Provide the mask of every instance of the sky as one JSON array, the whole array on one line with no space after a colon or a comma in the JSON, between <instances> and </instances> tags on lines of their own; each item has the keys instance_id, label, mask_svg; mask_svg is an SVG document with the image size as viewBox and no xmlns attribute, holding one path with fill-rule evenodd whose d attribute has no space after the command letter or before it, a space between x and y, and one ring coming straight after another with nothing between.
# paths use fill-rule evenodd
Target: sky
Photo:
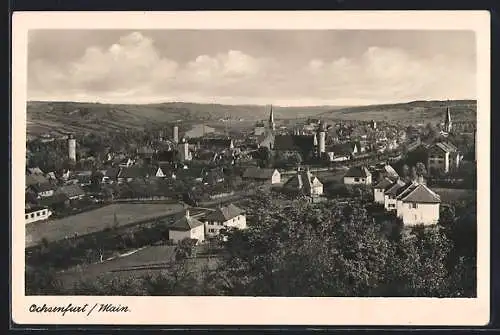
<instances>
[{"instance_id":1,"label":"sky","mask_svg":"<svg viewBox=\"0 0 500 335\"><path fill-rule=\"evenodd\" d=\"M28 53L28 100L84 101L110 103L150 103L176 101L205 103L298 106L326 105L341 106L403 102L421 100L476 99L476 50L474 33L466 31L437 31L313 30L303 31L281 30L60 30L34 30L29 32Z\"/></svg>"}]
</instances>

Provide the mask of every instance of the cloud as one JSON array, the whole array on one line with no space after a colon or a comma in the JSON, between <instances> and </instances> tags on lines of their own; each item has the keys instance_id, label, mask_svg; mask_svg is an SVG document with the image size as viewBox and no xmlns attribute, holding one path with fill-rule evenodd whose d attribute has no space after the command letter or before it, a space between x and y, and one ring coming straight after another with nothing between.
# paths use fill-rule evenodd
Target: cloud
<instances>
[{"instance_id":1,"label":"cloud","mask_svg":"<svg viewBox=\"0 0 500 335\"><path fill-rule=\"evenodd\" d=\"M309 63L306 70L312 77L311 82L315 84L315 89L319 92L331 92L337 94L337 98L351 98L357 96L366 99L388 101L396 99L439 99L471 97L475 96L475 72L472 68L468 70L466 65L442 54L438 54L430 58L421 58L413 57L402 49L392 48L382 48L374 46L367 49L359 58L341 58L327 62L320 60L314 60Z\"/></svg>"},{"instance_id":2,"label":"cloud","mask_svg":"<svg viewBox=\"0 0 500 335\"><path fill-rule=\"evenodd\" d=\"M310 104L332 104L350 102L369 103L426 99L470 98L475 96L475 69L453 54L442 53L429 57L417 56L404 49L373 46L368 46L358 55L328 59L315 58L290 61L286 54L275 53L274 58L255 56L241 50L229 50L211 55L202 53L190 60L179 62L167 58L169 45L161 51L155 44L153 39L137 32L123 36L105 47L89 46L81 55L70 61L52 61L46 58L30 60L28 71L28 94L30 99L51 99L129 102L141 102L179 100L203 102L223 101L227 103L280 103L300 104L303 100Z\"/></svg>"}]
</instances>

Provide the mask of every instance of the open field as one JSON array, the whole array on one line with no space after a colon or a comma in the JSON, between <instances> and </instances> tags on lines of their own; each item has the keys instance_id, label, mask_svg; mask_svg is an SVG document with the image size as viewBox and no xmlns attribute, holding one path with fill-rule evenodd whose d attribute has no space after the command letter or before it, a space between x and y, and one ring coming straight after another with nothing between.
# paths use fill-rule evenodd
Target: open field
<instances>
[{"instance_id":1,"label":"open field","mask_svg":"<svg viewBox=\"0 0 500 335\"><path fill-rule=\"evenodd\" d=\"M66 238L67 237L73 237L76 233L80 236L100 231L113 226L115 213L118 223L118 227L169 215L179 212L184 209L181 204L114 204L97 209L57 220L52 220L30 224L26 225L26 248L37 244L44 238L51 242Z\"/></svg>"},{"instance_id":2,"label":"open field","mask_svg":"<svg viewBox=\"0 0 500 335\"><path fill-rule=\"evenodd\" d=\"M149 274L154 275L158 274L163 271L168 271L168 265L174 261L175 251L175 246L167 245L160 245L147 247L129 255L120 257L99 263L81 266L65 271L59 272L57 276L65 288L71 288L76 283L81 280L90 280L95 279L101 276L124 279L135 278ZM188 265L191 270L199 270L208 265L212 268L217 265L217 258L209 258L201 257L188 260Z\"/></svg>"}]
</instances>

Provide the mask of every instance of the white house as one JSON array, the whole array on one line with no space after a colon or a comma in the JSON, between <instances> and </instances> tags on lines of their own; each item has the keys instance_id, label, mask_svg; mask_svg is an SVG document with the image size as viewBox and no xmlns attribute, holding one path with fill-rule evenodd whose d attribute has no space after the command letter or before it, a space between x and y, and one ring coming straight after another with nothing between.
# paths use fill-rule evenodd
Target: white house
<instances>
[{"instance_id":1,"label":"white house","mask_svg":"<svg viewBox=\"0 0 500 335\"><path fill-rule=\"evenodd\" d=\"M297 174L292 177L287 181L283 187L283 191L296 192L300 192L306 195L311 196L319 196L323 194L323 185L316 176L312 175L308 168L306 171L298 171Z\"/></svg>"},{"instance_id":2,"label":"white house","mask_svg":"<svg viewBox=\"0 0 500 335\"><path fill-rule=\"evenodd\" d=\"M33 207L29 208L25 208L25 224L29 224L30 223L39 221L46 220L52 215L52 213L48 208L42 207Z\"/></svg>"},{"instance_id":3,"label":"white house","mask_svg":"<svg viewBox=\"0 0 500 335\"><path fill-rule=\"evenodd\" d=\"M205 236L204 223L190 216L189 210L187 210L184 216L169 226L169 239L176 243L186 238L195 239L199 242L203 242L205 240Z\"/></svg>"},{"instance_id":4,"label":"white house","mask_svg":"<svg viewBox=\"0 0 500 335\"><path fill-rule=\"evenodd\" d=\"M398 179L390 186L384 190L384 207L386 211L395 211L396 209L396 205L397 203L396 198L400 190L405 187L406 183L402 180Z\"/></svg>"},{"instance_id":5,"label":"white house","mask_svg":"<svg viewBox=\"0 0 500 335\"><path fill-rule=\"evenodd\" d=\"M42 183L40 184L36 184L29 187L30 188L34 191L39 199L44 198L50 197L54 195L54 187L49 183Z\"/></svg>"},{"instance_id":6,"label":"white house","mask_svg":"<svg viewBox=\"0 0 500 335\"><path fill-rule=\"evenodd\" d=\"M241 209L231 203L230 205L223 207L218 207L215 211L208 214L205 219L205 225L206 235L209 237L217 236L220 232L220 230L227 227L231 227L239 229L246 229L246 217Z\"/></svg>"},{"instance_id":7,"label":"white house","mask_svg":"<svg viewBox=\"0 0 500 335\"><path fill-rule=\"evenodd\" d=\"M344 184L351 185L371 185L372 181L372 175L366 167L362 166L354 166L356 167L351 167L347 172L343 179L344 183Z\"/></svg>"},{"instance_id":8,"label":"white house","mask_svg":"<svg viewBox=\"0 0 500 335\"><path fill-rule=\"evenodd\" d=\"M416 224L431 225L435 224L439 221L440 196L431 190L425 185L416 183L412 183L412 185L408 187L398 195L396 207L397 207L397 216L402 218L404 225L418 225Z\"/></svg>"},{"instance_id":9,"label":"white house","mask_svg":"<svg viewBox=\"0 0 500 335\"><path fill-rule=\"evenodd\" d=\"M387 177L384 177L383 179L376 184L373 188L374 196L374 200L376 203L383 204L385 203L385 190L389 188L393 185L394 181Z\"/></svg>"},{"instance_id":10,"label":"white house","mask_svg":"<svg viewBox=\"0 0 500 335\"><path fill-rule=\"evenodd\" d=\"M277 184L281 182L281 175L277 169L273 169L253 167L248 167L245 171L243 175L243 179L247 179L257 181L264 182L272 184Z\"/></svg>"}]
</instances>

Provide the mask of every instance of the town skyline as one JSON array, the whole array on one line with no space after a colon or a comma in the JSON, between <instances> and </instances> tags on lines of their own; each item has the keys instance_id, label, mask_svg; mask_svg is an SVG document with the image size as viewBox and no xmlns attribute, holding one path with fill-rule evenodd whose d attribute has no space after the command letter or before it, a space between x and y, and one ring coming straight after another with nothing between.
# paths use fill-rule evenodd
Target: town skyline
<instances>
[{"instance_id":1,"label":"town skyline","mask_svg":"<svg viewBox=\"0 0 500 335\"><path fill-rule=\"evenodd\" d=\"M354 106L384 104L421 100L450 100L475 99L476 62L474 33L465 31L371 31L367 30L295 31L232 31L120 30L116 31L48 30L30 32L28 51L28 99L39 101L71 101L128 104L183 102L237 105L316 106Z\"/></svg>"}]
</instances>

